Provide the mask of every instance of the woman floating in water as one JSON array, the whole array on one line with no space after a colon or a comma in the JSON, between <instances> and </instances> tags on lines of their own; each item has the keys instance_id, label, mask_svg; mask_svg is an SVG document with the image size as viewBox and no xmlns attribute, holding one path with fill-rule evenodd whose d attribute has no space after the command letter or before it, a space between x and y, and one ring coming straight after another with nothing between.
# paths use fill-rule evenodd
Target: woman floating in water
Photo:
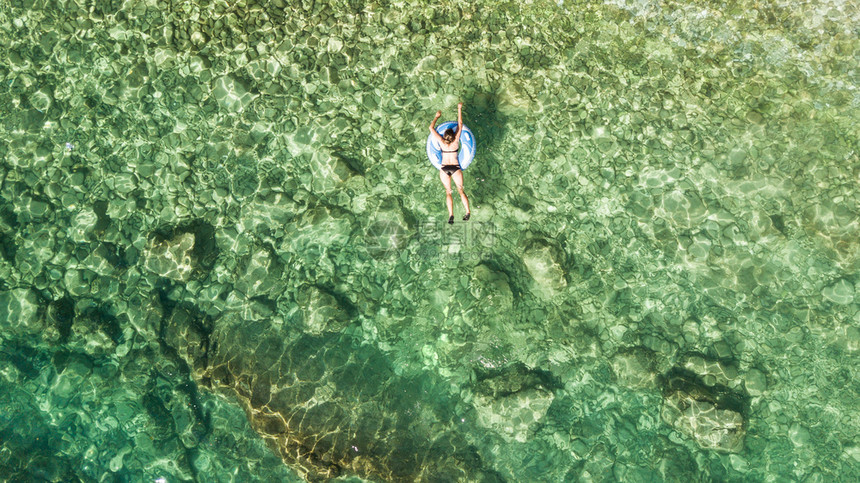
<instances>
[{"instance_id":1,"label":"woman floating in water","mask_svg":"<svg viewBox=\"0 0 860 483\"><path fill-rule=\"evenodd\" d=\"M463 131L462 112L462 103L459 103L457 129L447 129L441 136L436 130L435 125L441 115L441 111L437 111L436 115L429 127L431 134L439 144L441 150L442 164L440 171L440 178L446 190L446 200L449 216L448 224L453 224L454 220L453 211L453 203L451 185L451 179L453 178L466 212L462 220L467 221L470 217L469 201L463 189L463 176L458 159L460 136Z\"/></svg>"}]
</instances>

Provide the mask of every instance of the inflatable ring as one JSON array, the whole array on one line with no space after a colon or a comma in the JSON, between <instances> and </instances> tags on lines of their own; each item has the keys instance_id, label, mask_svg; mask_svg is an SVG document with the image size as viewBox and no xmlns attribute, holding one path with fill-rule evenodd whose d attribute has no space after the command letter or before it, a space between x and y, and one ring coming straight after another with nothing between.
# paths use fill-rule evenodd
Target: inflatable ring
<instances>
[{"instance_id":1,"label":"inflatable ring","mask_svg":"<svg viewBox=\"0 0 860 483\"><path fill-rule=\"evenodd\" d=\"M475 155L476 147L474 134L463 124L463 132L460 137L460 149L458 155L458 162L461 170L466 170L473 160ZM440 147L432 134L429 134L427 141L426 150L428 158L434 167L441 170L442 162L442 155ZM456 134L457 126L457 122L453 121L448 121L436 127L436 131L441 135L448 129L453 129Z\"/></svg>"}]
</instances>

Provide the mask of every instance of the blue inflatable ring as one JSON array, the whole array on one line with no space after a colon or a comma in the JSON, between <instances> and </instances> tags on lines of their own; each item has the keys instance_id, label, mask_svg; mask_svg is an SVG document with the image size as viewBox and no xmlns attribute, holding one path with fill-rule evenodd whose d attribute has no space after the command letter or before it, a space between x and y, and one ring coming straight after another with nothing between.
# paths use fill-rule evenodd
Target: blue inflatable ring
<instances>
[{"instance_id":1,"label":"blue inflatable ring","mask_svg":"<svg viewBox=\"0 0 860 483\"><path fill-rule=\"evenodd\" d=\"M475 155L476 147L474 135L464 124L463 131L460 137L460 149L458 155L458 162L461 170L466 170L473 160ZM438 169L441 169L442 163L442 155L440 147L432 134L428 135L426 149L427 155L432 165ZM456 134L457 122L453 121L448 121L436 127L436 131L441 135L448 129L453 129Z\"/></svg>"}]
</instances>

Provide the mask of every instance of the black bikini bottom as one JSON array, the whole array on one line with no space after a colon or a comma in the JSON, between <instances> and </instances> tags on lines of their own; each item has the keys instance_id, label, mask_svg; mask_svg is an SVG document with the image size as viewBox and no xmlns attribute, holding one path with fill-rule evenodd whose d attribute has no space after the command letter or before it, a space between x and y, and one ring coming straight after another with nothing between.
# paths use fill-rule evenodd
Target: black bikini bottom
<instances>
[{"instance_id":1,"label":"black bikini bottom","mask_svg":"<svg viewBox=\"0 0 860 483\"><path fill-rule=\"evenodd\" d=\"M457 165L444 165L440 168L450 177L455 172L461 168Z\"/></svg>"}]
</instances>

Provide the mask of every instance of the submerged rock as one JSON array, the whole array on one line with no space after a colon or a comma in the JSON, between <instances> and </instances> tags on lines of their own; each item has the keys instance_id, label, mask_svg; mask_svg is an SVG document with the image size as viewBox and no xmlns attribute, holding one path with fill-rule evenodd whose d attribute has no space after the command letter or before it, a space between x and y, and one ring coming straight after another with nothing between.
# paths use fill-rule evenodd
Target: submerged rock
<instances>
[{"instance_id":1,"label":"submerged rock","mask_svg":"<svg viewBox=\"0 0 860 483\"><path fill-rule=\"evenodd\" d=\"M4 335L21 336L38 334L44 329L44 324L39 316L40 306L38 295L33 290L22 288L17 288L12 290L0 292L0 327Z\"/></svg>"},{"instance_id":2,"label":"submerged rock","mask_svg":"<svg viewBox=\"0 0 860 483\"><path fill-rule=\"evenodd\" d=\"M266 248L257 248L250 254L242 258L236 271L237 277L234 287L249 297L264 296L282 292L284 288L284 282L281 278L284 272L283 265L276 255Z\"/></svg>"},{"instance_id":3,"label":"submerged rock","mask_svg":"<svg viewBox=\"0 0 860 483\"><path fill-rule=\"evenodd\" d=\"M526 443L531 426L542 420L554 399L554 390L563 387L551 374L545 371L527 368L523 363L515 363L504 368L487 371L477 370L477 382L473 388L474 402L478 417L478 423L510 440Z\"/></svg>"},{"instance_id":4,"label":"submerged rock","mask_svg":"<svg viewBox=\"0 0 860 483\"><path fill-rule=\"evenodd\" d=\"M51 107L53 100L50 89L46 87L42 87L29 96L28 100L33 107L41 112L47 111Z\"/></svg>"},{"instance_id":5,"label":"submerged rock","mask_svg":"<svg viewBox=\"0 0 860 483\"><path fill-rule=\"evenodd\" d=\"M395 375L392 365L381 351L370 345L362 345L348 336L331 332L295 335L282 326L272 326L270 320L250 322L230 313L217 321L212 332L200 324L187 323L187 318L171 318L166 329L167 340L191 365L195 377L204 384L239 401L246 411L253 426L276 453L307 479L314 481L352 474L365 478L392 481L495 481L499 479L494 472L485 470L477 450L457 430L459 421L451 411L452 404L443 385L436 384L427 372L409 376Z\"/></svg>"},{"instance_id":6,"label":"submerged rock","mask_svg":"<svg viewBox=\"0 0 860 483\"><path fill-rule=\"evenodd\" d=\"M402 206L401 202L391 198L387 198L380 201L375 212L364 226L364 247L370 256L377 259L396 258L408 244L414 235L413 231L410 227L415 225L415 220Z\"/></svg>"},{"instance_id":7,"label":"submerged rock","mask_svg":"<svg viewBox=\"0 0 860 483\"><path fill-rule=\"evenodd\" d=\"M219 105L227 111L232 113L241 112L257 97L255 94L250 93L248 87L241 81L229 76L224 76L216 79L212 93L213 97L218 101Z\"/></svg>"},{"instance_id":8,"label":"submerged rock","mask_svg":"<svg viewBox=\"0 0 860 483\"><path fill-rule=\"evenodd\" d=\"M853 285L844 279L834 284L824 288L821 292L824 298L834 303L841 305L849 305L855 298L855 291Z\"/></svg>"},{"instance_id":9,"label":"submerged rock","mask_svg":"<svg viewBox=\"0 0 860 483\"><path fill-rule=\"evenodd\" d=\"M164 277L183 282L189 280L193 270L191 252L194 246L194 235L190 233L182 233L171 239L153 242L147 249L145 253L145 267L150 271Z\"/></svg>"},{"instance_id":10,"label":"submerged rock","mask_svg":"<svg viewBox=\"0 0 860 483\"><path fill-rule=\"evenodd\" d=\"M332 153L320 152L314 156L313 161L310 168L313 174L313 180L312 185L315 192L322 192L326 193L340 189L350 178L361 175L360 171L361 167L353 160L336 153Z\"/></svg>"},{"instance_id":11,"label":"submerged rock","mask_svg":"<svg viewBox=\"0 0 860 483\"><path fill-rule=\"evenodd\" d=\"M347 312L341 305L333 294L317 287L311 286L306 289L300 290L296 300L304 316L305 325L308 332L314 334L321 334L328 331L333 332L338 332L344 329L350 322Z\"/></svg>"},{"instance_id":12,"label":"submerged rock","mask_svg":"<svg viewBox=\"0 0 860 483\"><path fill-rule=\"evenodd\" d=\"M476 393L495 398L502 397L507 397L525 390L536 388L541 388L548 391L559 389L563 386L550 372L538 369L531 369L521 362L517 362L501 368L481 369L476 369L476 376L477 382L474 389Z\"/></svg>"},{"instance_id":13,"label":"submerged rock","mask_svg":"<svg viewBox=\"0 0 860 483\"><path fill-rule=\"evenodd\" d=\"M67 346L97 357L102 357L113 353L122 339L121 321L116 318L107 307L90 307L76 315L71 326Z\"/></svg>"},{"instance_id":14,"label":"submerged rock","mask_svg":"<svg viewBox=\"0 0 860 483\"><path fill-rule=\"evenodd\" d=\"M525 86L519 81L513 80L501 85L497 93L498 99L498 111L507 115L525 115L533 112L535 109L534 101Z\"/></svg>"},{"instance_id":15,"label":"submerged rock","mask_svg":"<svg viewBox=\"0 0 860 483\"><path fill-rule=\"evenodd\" d=\"M656 377L655 368L656 364L655 359L655 354L651 351L647 349L639 347L635 347L631 349L620 351L614 355L611 361L611 367L618 382L625 386L632 388L646 388L653 387Z\"/></svg>"},{"instance_id":16,"label":"submerged rock","mask_svg":"<svg viewBox=\"0 0 860 483\"><path fill-rule=\"evenodd\" d=\"M486 307L490 307L499 311L504 311L512 309L514 296L511 289L509 277L503 272L495 270L487 264L483 263L475 266L472 272L472 282L470 285L470 290L475 299L480 300Z\"/></svg>"},{"instance_id":17,"label":"submerged rock","mask_svg":"<svg viewBox=\"0 0 860 483\"><path fill-rule=\"evenodd\" d=\"M552 393L539 388L534 388L521 391L501 399L494 399L482 396L476 397L474 401L477 413L477 423L500 435L506 439L524 443L529 439L530 428L536 423L543 419L554 398Z\"/></svg>"},{"instance_id":18,"label":"submerged rock","mask_svg":"<svg viewBox=\"0 0 860 483\"><path fill-rule=\"evenodd\" d=\"M708 385L690 371L675 368L664 378L664 398L661 416L665 422L684 434L690 437L702 448L735 453L740 452L744 446L746 423L743 413L747 397L720 384Z\"/></svg>"},{"instance_id":19,"label":"submerged rock","mask_svg":"<svg viewBox=\"0 0 860 483\"><path fill-rule=\"evenodd\" d=\"M565 288L567 284L564 271L560 262L562 253L542 239L535 239L527 242L523 255L523 261L529 273L534 280L540 293L550 296L554 295Z\"/></svg>"},{"instance_id":20,"label":"submerged rock","mask_svg":"<svg viewBox=\"0 0 860 483\"><path fill-rule=\"evenodd\" d=\"M204 276L211 269L218 254L214 236L214 228L206 222L197 221L190 224L176 227L172 229L158 231L151 239L149 244L144 253L144 265L146 269L160 276L182 282Z\"/></svg>"}]
</instances>

